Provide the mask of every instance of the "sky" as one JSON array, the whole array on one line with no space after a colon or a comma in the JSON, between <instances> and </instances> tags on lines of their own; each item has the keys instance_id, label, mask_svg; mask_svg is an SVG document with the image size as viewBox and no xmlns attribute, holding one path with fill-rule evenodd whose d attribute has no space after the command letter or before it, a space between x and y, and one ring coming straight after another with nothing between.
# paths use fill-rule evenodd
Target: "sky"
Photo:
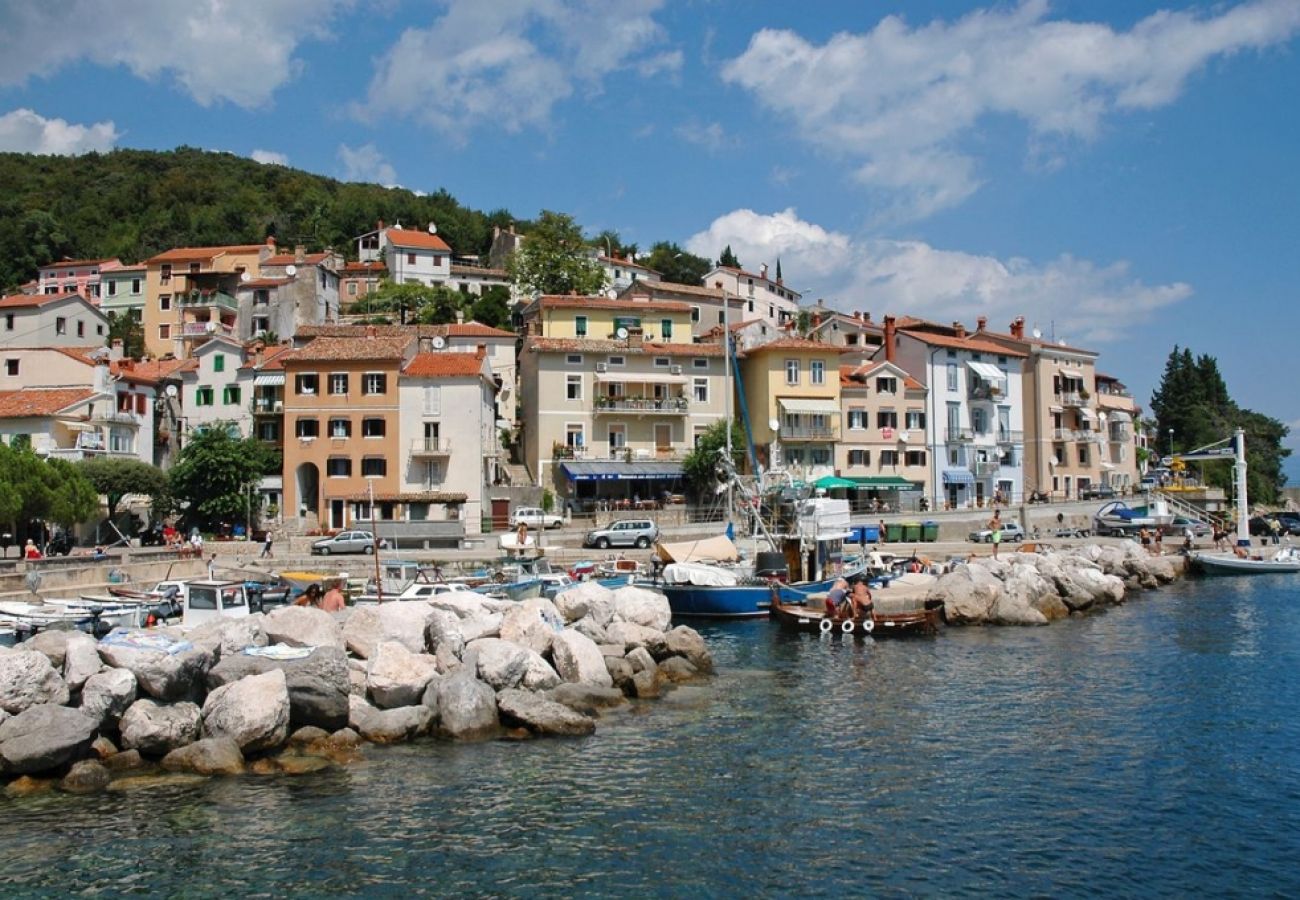
<instances>
[{"instance_id":1,"label":"sky","mask_svg":"<svg viewBox=\"0 0 1300 900\"><path fill-rule=\"evenodd\" d=\"M69 154L123 148L203 147L341 178L432 191L443 187L467 206L531 217L544 208L570 213L592 234L608 227L643 248L665 239L712 258L728 243L747 269L781 261L787 285L839 308L973 323L980 314L1002 330L1019 314L1045 335L1102 353L1099 368L1124 380L1145 405L1175 344L1215 356L1236 400L1293 426L1290 445L1300 450L1300 391L1295 391L1300 245L1300 0L1197 3L1132 0L1027 0L979 4L936 0L834 0L805 4L747 0L0 0L0 150ZM1300 459L1292 458L1291 481L1300 483Z\"/></svg>"}]
</instances>

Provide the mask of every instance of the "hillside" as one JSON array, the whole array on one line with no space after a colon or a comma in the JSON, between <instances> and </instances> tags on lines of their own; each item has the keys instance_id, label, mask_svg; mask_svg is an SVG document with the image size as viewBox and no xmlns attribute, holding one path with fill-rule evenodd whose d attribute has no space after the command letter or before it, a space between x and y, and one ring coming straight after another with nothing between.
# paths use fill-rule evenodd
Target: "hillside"
<instances>
[{"instance_id":1,"label":"hillside","mask_svg":"<svg viewBox=\"0 0 1300 900\"><path fill-rule=\"evenodd\" d=\"M494 224L507 225L513 220L508 211L482 212L466 208L444 190L425 196L372 184L349 183L282 166L261 164L240 156L182 147L168 152L125 150L72 157L0 153L0 287L8 289L34 277L39 265L56 259L120 257L125 262L139 261L172 246L259 242L272 234L282 244L302 243L314 247L332 246L351 256L351 239L381 220L422 227L432 220L457 254L487 253Z\"/></svg>"}]
</instances>

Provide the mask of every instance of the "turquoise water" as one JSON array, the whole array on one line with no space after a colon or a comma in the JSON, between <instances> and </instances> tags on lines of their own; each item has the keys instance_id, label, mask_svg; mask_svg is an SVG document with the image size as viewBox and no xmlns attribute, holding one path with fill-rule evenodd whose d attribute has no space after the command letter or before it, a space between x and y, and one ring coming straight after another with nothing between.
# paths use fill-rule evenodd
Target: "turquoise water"
<instances>
[{"instance_id":1,"label":"turquoise water","mask_svg":"<svg viewBox=\"0 0 1300 900\"><path fill-rule=\"evenodd\" d=\"M782 633L764 621L709 627L722 673L706 687L685 689L605 720L595 737L581 740L453 746L432 742L368 752L368 762L324 776L230 779L124 795L0 802L0 888L6 896L25 893L161 893L194 896L321 894L768 896L865 894L1217 895L1300 894L1300 722L1294 674L1300 657L1300 583L1282 577L1188 581L1099 615L1036 629L952 629L932 640L868 643Z\"/></svg>"}]
</instances>

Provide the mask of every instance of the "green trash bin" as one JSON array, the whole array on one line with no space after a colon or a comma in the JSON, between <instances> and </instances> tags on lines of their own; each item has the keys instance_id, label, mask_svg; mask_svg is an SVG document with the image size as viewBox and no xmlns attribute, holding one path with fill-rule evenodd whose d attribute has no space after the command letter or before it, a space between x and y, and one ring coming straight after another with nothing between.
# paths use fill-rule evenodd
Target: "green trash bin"
<instances>
[{"instance_id":1,"label":"green trash bin","mask_svg":"<svg viewBox=\"0 0 1300 900\"><path fill-rule=\"evenodd\" d=\"M891 543L899 542L903 540L903 527L901 523L886 523L886 540Z\"/></svg>"},{"instance_id":2,"label":"green trash bin","mask_svg":"<svg viewBox=\"0 0 1300 900\"><path fill-rule=\"evenodd\" d=\"M922 538L922 527L920 522L908 522L902 524L902 540L905 542L919 542Z\"/></svg>"},{"instance_id":3,"label":"green trash bin","mask_svg":"<svg viewBox=\"0 0 1300 900\"><path fill-rule=\"evenodd\" d=\"M922 523L922 540L926 542L938 542L939 526L937 522L931 521L926 521Z\"/></svg>"}]
</instances>

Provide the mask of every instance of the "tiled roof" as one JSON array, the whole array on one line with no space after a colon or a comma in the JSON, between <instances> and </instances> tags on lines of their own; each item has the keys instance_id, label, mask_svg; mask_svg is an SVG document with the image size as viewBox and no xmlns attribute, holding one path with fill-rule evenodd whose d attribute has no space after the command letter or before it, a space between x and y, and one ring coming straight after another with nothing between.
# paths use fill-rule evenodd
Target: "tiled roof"
<instances>
[{"instance_id":1,"label":"tiled roof","mask_svg":"<svg viewBox=\"0 0 1300 900\"><path fill-rule=\"evenodd\" d=\"M380 261L372 261L368 262L348 262L344 264L339 272L344 275L371 275L386 272L386 264ZM453 265L453 272L455 268Z\"/></svg>"},{"instance_id":2,"label":"tiled roof","mask_svg":"<svg viewBox=\"0 0 1300 900\"><path fill-rule=\"evenodd\" d=\"M884 361L864 363L860 365L840 365L840 376L842 388L866 388L865 379L870 377L879 369L888 364ZM925 390L924 386L910 375L904 374L904 384L906 390Z\"/></svg>"},{"instance_id":3,"label":"tiled roof","mask_svg":"<svg viewBox=\"0 0 1300 900\"><path fill-rule=\"evenodd\" d=\"M294 278L284 277L276 278L269 277L240 282L238 289L252 289L278 287L292 282Z\"/></svg>"},{"instance_id":4,"label":"tiled roof","mask_svg":"<svg viewBox=\"0 0 1300 900\"><path fill-rule=\"evenodd\" d=\"M749 348L748 352L751 356L760 352L777 350L786 351L816 351L839 354L841 348L829 344L801 338L785 337Z\"/></svg>"},{"instance_id":5,"label":"tiled roof","mask_svg":"<svg viewBox=\"0 0 1300 900\"><path fill-rule=\"evenodd\" d=\"M396 247L450 252L450 248L442 238L437 235L423 231L392 228L388 228L386 233L389 243Z\"/></svg>"},{"instance_id":6,"label":"tiled roof","mask_svg":"<svg viewBox=\"0 0 1300 900\"><path fill-rule=\"evenodd\" d=\"M724 296L728 296L734 301L743 302L743 298L736 294L717 288L671 282L647 282L637 281L624 291L624 295L631 294L647 294L654 296L663 293L670 293L704 297L720 301Z\"/></svg>"},{"instance_id":7,"label":"tiled roof","mask_svg":"<svg viewBox=\"0 0 1300 900\"><path fill-rule=\"evenodd\" d=\"M132 264L128 265L123 265L107 270L103 270L101 274L106 275L123 275L131 273L142 272L146 271L147 267L143 264Z\"/></svg>"},{"instance_id":8,"label":"tiled roof","mask_svg":"<svg viewBox=\"0 0 1300 900\"><path fill-rule=\"evenodd\" d=\"M640 348L631 347L624 341L585 339L569 339L534 337L526 342L524 349L543 352L591 353L605 355L617 355L636 354L670 356L719 357L723 355L721 343L683 344L671 344L644 342Z\"/></svg>"},{"instance_id":9,"label":"tiled roof","mask_svg":"<svg viewBox=\"0 0 1300 900\"><path fill-rule=\"evenodd\" d=\"M425 338L438 337L455 337L516 338L516 334L474 321L469 322L434 325L306 325L298 327L297 338L323 337L365 337L368 328L373 328L377 336L384 337L400 336Z\"/></svg>"},{"instance_id":10,"label":"tiled roof","mask_svg":"<svg viewBox=\"0 0 1300 900\"><path fill-rule=\"evenodd\" d=\"M117 258L104 258L100 259L65 260L48 263L39 268L45 269L66 268L88 266L100 266L105 263L118 262Z\"/></svg>"},{"instance_id":11,"label":"tiled roof","mask_svg":"<svg viewBox=\"0 0 1300 900\"><path fill-rule=\"evenodd\" d=\"M127 380L146 383L157 383L166 378L178 376L181 372L197 370L197 361L193 359L181 360L152 360L148 361L118 360L110 364L110 370L114 375Z\"/></svg>"},{"instance_id":12,"label":"tiled roof","mask_svg":"<svg viewBox=\"0 0 1300 900\"><path fill-rule=\"evenodd\" d=\"M65 292L56 294L19 294L7 296L0 299L0 309L33 308L74 297L81 297L77 292Z\"/></svg>"},{"instance_id":13,"label":"tiled roof","mask_svg":"<svg viewBox=\"0 0 1300 900\"><path fill-rule=\"evenodd\" d=\"M294 353L291 362L389 360L399 360L403 358L411 342L411 337L376 337L361 338L319 337Z\"/></svg>"},{"instance_id":14,"label":"tiled roof","mask_svg":"<svg viewBox=\"0 0 1300 900\"><path fill-rule=\"evenodd\" d=\"M499 278L503 279L507 278L508 274L505 270L493 268L454 264L450 266L451 274L456 275L477 275L485 277Z\"/></svg>"},{"instance_id":15,"label":"tiled roof","mask_svg":"<svg viewBox=\"0 0 1300 900\"><path fill-rule=\"evenodd\" d=\"M299 261L293 253L283 253L273 255L261 261L261 266L279 266L304 264L309 265L319 265L327 260L330 254L325 252L305 254L303 260Z\"/></svg>"},{"instance_id":16,"label":"tiled roof","mask_svg":"<svg viewBox=\"0 0 1300 900\"><path fill-rule=\"evenodd\" d=\"M278 345L264 349L262 364L258 366L252 366L258 371L282 371L286 360L292 358L296 352L290 345Z\"/></svg>"},{"instance_id":17,"label":"tiled roof","mask_svg":"<svg viewBox=\"0 0 1300 900\"><path fill-rule=\"evenodd\" d=\"M978 332L969 332L963 337L958 337L953 329L925 320L912 317L902 317L897 326L898 331L929 345L968 351L992 353L1005 356L1026 357L1027 353L1010 348L985 337Z\"/></svg>"},{"instance_id":18,"label":"tiled roof","mask_svg":"<svg viewBox=\"0 0 1300 900\"><path fill-rule=\"evenodd\" d=\"M0 418L17 418L47 416L55 415L92 397L95 393L92 389L81 387L49 388L27 389L16 391L0 391Z\"/></svg>"},{"instance_id":19,"label":"tiled roof","mask_svg":"<svg viewBox=\"0 0 1300 900\"><path fill-rule=\"evenodd\" d=\"M403 369L403 375L411 377L473 377L481 374L483 369L483 357L475 353L450 351L446 352L416 354Z\"/></svg>"},{"instance_id":20,"label":"tiled roof","mask_svg":"<svg viewBox=\"0 0 1300 900\"><path fill-rule=\"evenodd\" d=\"M659 274L657 271L632 260L602 255L598 255L597 259L601 262L614 266L621 266L629 268L635 268L644 271Z\"/></svg>"},{"instance_id":21,"label":"tiled roof","mask_svg":"<svg viewBox=\"0 0 1300 900\"><path fill-rule=\"evenodd\" d=\"M539 298L535 305L544 308L589 308L615 310L639 310L689 312L691 308L689 304L679 301L656 300L616 299L594 296L547 295Z\"/></svg>"},{"instance_id":22,"label":"tiled roof","mask_svg":"<svg viewBox=\"0 0 1300 900\"><path fill-rule=\"evenodd\" d=\"M197 247L175 248L156 255L146 260L146 264L198 261L210 260L222 255L247 254L258 253L269 245L263 244L235 245L204 247Z\"/></svg>"}]
</instances>

